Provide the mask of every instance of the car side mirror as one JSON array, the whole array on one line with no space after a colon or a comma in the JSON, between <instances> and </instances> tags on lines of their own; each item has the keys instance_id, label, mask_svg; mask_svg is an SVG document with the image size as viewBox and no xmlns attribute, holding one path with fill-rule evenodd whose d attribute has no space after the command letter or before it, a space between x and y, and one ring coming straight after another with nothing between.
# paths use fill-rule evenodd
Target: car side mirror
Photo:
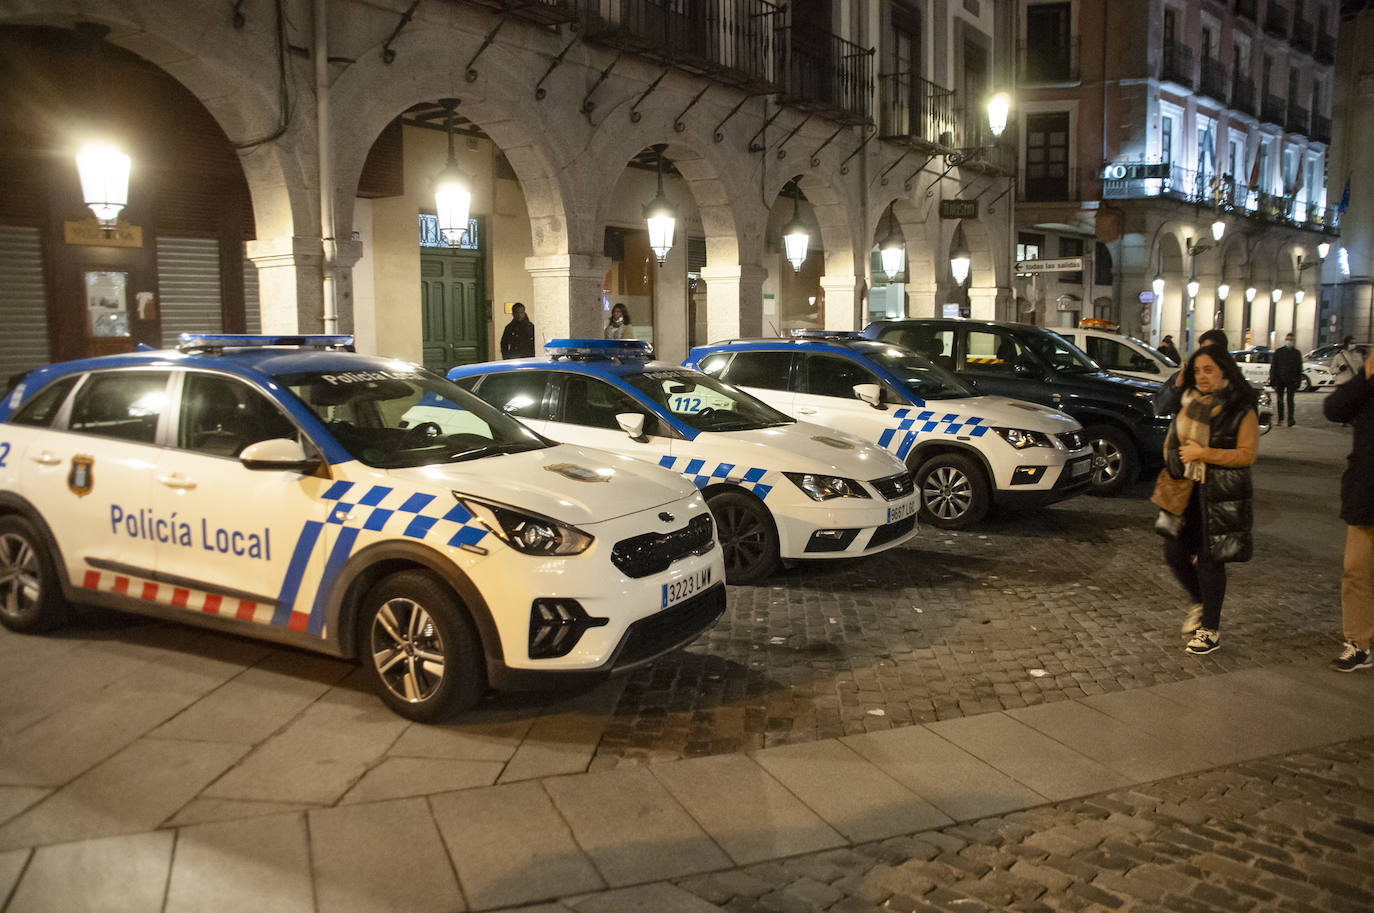
<instances>
[{"instance_id":1,"label":"car side mirror","mask_svg":"<svg viewBox=\"0 0 1374 913\"><path fill-rule=\"evenodd\" d=\"M1043 374L1036 365L1023 357L1016 360L1013 367L1015 375L1019 377L1038 378L1042 378Z\"/></svg>"},{"instance_id":2,"label":"car side mirror","mask_svg":"<svg viewBox=\"0 0 1374 913\"><path fill-rule=\"evenodd\" d=\"M249 470L289 470L307 474L314 471L320 465L320 458L306 455L305 449L299 441L281 438L265 440L249 445L239 454L239 461Z\"/></svg>"},{"instance_id":3,"label":"car side mirror","mask_svg":"<svg viewBox=\"0 0 1374 913\"><path fill-rule=\"evenodd\" d=\"M880 385L871 383L853 385L852 390L857 398L875 408L880 409L884 408L882 401L882 389Z\"/></svg>"},{"instance_id":4,"label":"car side mirror","mask_svg":"<svg viewBox=\"0 0 1374 913\"><path fill-rule=\"evenodd\" d=\"M619 427L632 439L639 440L644 437L645 416L640 413L620 413L615 416Z\"/></svg>"}]
</instances>

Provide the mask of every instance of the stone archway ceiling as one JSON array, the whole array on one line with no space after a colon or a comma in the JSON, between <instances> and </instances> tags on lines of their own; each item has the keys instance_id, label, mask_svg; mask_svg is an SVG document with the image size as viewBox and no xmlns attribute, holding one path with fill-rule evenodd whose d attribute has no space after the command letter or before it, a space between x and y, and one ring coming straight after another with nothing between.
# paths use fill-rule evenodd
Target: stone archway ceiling
<instances>
[{"instance_id":1,"label":"stone archway ceiling","mask_svg":"<svg viewBox=\"0 0 1374 913\"><path fill-rule=\"evenodd\" d=\"M446 132L448 111L436 101L432 102L427 101L413 105L405 110L401 116L401 120L405 125ZM461 105L454 111L454 129L456 134L490 140L489 136L477 125L462 115Z\"/></svg>"}]
</instances>

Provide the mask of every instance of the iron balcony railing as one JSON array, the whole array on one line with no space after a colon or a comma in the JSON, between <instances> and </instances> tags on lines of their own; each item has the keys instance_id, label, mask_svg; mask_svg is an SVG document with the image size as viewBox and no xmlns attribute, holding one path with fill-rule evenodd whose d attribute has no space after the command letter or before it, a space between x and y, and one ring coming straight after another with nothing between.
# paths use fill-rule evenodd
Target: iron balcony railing
<instances>
[{"instance_id":1,"label":"iron balcony railing","mask_svg":"<svg viewBox=\"0 0 1374 913\"><path fill-rule=\"evenodd\" d=\"M695 0L664 3L660 0L567 0L578 5L585 39L647 56L748 89L763 91L775 88L779 78L780 50L777 42L782 20L782 8L766 0Z\"/></svg>"},{"instance_id":2,"label":"iron balcony railing","mask_svg":"<svg viewBox=\"0 0 1374 913\"><path fill-rule=\"evenodd\" d=\"M1261 108L1261 120L1280 126L1284 125L1286 117L1286 104L1283 98L1265 93L1262 99Z\"/></svg>"},{"instance_id":3,"label":"iron balcony railing","mask_svg":"<svg viewBox=\"0 0 1374 913\"><path fill-rule=\"evenodd\" d=\"M1332 138L1332 123L1330 118L1313 113L1311 121L1311 126L1310 137L1315 140L1329 144Z\"/></svg>"},{"instance_id":4,"label":"iron balcony railing","mask_svg":"<svg viewBox=\"0 0 1374 913\"><path fill-rule=\"evenodd\" d=\"M1193 74L1193 64L1192 49L1186 45L1176 41L1165 41L1163 47L1161 79L1172 82L1192 90L1195 86Z\"/></svg>"},{"instance_id":5,"label":"iron balcony railing","mask_svg":"<svg viewBox=\"0 0 1374 913\"><path fill-rule=\"evenodd\" d=\"M1335 62L1336 42L1335 36L1324 32L1317 34L1314 55L1317 61L1326 64L1331 64Z\"/></svg>"},{"instance_id":6,"label":"iron balcony railing","mask_svg":"<svg viewBox=\"0 0 1374 913\"><path fill-rule=\"evenodd\" d=\"M879 128L881 137L914 139L949 147L956 146L955 137L961 135L956 119L953 91L909 73L893 73L879 76Z\"/></svg>"},{"instance_id":7,"label":"iron balcony railing","mask_svg":"<svg viewBox=\"0 0 1374 913\"><path fill-rule=\"evenodd\" d=\"M1314 28L1313 23L1299 19L1293 23L1292 30L1291 44L1296 48L1311 52L1314 48Z\"/></svg>"},{"instance_id":8,"label":"iron balcony railing","mask_svg":"<svg viewBox=\"0 0 1374 913\"><path fill-rule=\"evenodd\" d=\"M1288 132L1297 134L1306 135L1310 129L1309 114L1308 110L1294 103L1289 103L1285 127Z\"/></svg>"},{"instance_id":9,"label":"iron balcony railing","mask_svg":"<svg viewBox=\"0 0 1374 913\"><path fill-rule=\"evenodd\" d=\"M1278 224L1335 235L1339 233L1339 213L1334 207L1323 207L1307 202L1302 191L1286 195L1258 191L1229 176L1197 171L1174 165L1163 169L1163 177L1122 179L1101 179L1101 199L1133 199L1166 198L1196 206L1201 205L1247 217L1263 223Z\"/></svg>"},{"instance_id":10,"label":"iron balcony railing","mask_svg":"<svg viewBox=\"0 0 1374 913\"><path fill-rule=\"evenodd\" d=\"M543 25L557 25L575 21L579 18L577 0L467 0L477 5L483 6L498 12Z\"/></svg>"},{"instance_id":11,"label":"iron balcony railing","mask_svg":"<svg viewBox=\"0 0 1374 913\"><path fill-rule=\"evenodd\" d=\"M1258 114L1256 88L1254 81L1247 77L1237 74L1232 79L1231 107L1244 113L1254 116Z\"/></svg>"},{"instance_id":12,"label":"iron balcony railing","mask_svg":"<svg viewBox=\"0 0 1374 913\"><path fill-rule=\"evenodd\" d=\"M871 101L873 93L873 48L864 48L811 24L790 21L780 28L777 38L780 56L779 79L782 101L800 109L821 114L841 123L858 124L867 123L871 118Z\"/></svg>"},{"instance_id":13,"label":"iron balcony railing","mask_svg":"<svg viewBox=\"0 0 1374 913\"><path fill-rule=\"evenodd\" d=\"M1236 0L1235 7L1236 13L1253 21L1257 21L1257 0Z\"/></svg>"},{"instance_id":14,"label":"iron balcony railing","mask_svg":"<svg viewBox=\"0 0 1374 913\"><path fill-rule=\"evenodd\" d=\"M1289 10L1274 0L1267 2L1264 32L1275 37L1284 38L1288 37L1289 21Z\"/></svg>"},{"instance_id":15,"label":"iron balcony railing","mask_svg":"<svg viewBox=\"0 0 1374 913\"><path fill-rule=\"evenodd\" d=\"M1018 42L1018 78L1022 84L1036 84L1079 81L1080 75L1080 38L1074 35L1067 43L1052 44L1034 44L1024 41Z\"/></svg>"},{"instance_id":16,"label":"iron balcony railing","mask_svg":"<svg viewBox=\"0 0 1374 913\"><path fill-rule=\"evenodd\" d=\"M1201 61L1201 70L1200 89L1201 93L1223 103L1227 102L1228 76L1228 69L1216 58L1203 57Z\"/></svg>"}]
</instances>

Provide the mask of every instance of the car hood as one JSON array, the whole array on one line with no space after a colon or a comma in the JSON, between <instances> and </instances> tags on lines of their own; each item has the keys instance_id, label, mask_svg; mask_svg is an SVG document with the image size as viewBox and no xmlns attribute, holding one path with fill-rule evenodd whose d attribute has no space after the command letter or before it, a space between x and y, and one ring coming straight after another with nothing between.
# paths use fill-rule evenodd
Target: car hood
<instances>
[{"instance_id":1,"label":"car hood","mask_svg":"<svg viewBox=\"0 0 1374 913\"><path fill-rule=\"evenodd\" d=\"M438 488L495 501L576 525L598 523L668 504L696 494L696 489L679 474L642 461L591 448L562 444L548 448L449 464L389 470L385 473L394 481L405 481L429 493Z\"/></svg>"},{"instance_id":2,"label":"car hood","mask_svg":"<svg viewBox=\"0 0 1374 913\"><path fill-rule=\"evenodd\" d=\"M962 399L932 400L921 406L908 407L917 412L931 411L939 418L952 413L964 418L979 418L984 426L1007 427L1056 434L1081 429L1081 424L1077 420L1061 411L1030 402L1001 396L986 395L981 397Z\"/></svg>"},{"instance_id":3,"label":"car hood","mask_svg":"<svg viewBox=\"0 0 1374 913\"><path fill-rule=\"evenodd\" d=\"M825 473L863 480L872 480L907 471L904 463L880 447L848 433L806 422L797 422L778 427L739 431L704 432L696 438L695 443L708 445L712 462L732 462L742 470L757 467L789 472ZM693 444L683 446L684 453L692 454Z\"/></svg>"}]
</instances>

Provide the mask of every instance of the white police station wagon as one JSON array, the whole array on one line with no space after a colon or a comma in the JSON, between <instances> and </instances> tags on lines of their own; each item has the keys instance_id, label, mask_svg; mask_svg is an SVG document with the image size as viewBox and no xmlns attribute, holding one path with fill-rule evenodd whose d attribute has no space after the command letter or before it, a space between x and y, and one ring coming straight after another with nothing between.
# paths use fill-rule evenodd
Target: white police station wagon
<instances>
[{"instance_id":1,"label":"white police station wagon","mask_svg":"<svg viewBox=\"0 0 1374 913\"><path fill-rule=\"evenodd\" d=\"M198 623L364 661L385 703L406 718L430 722L474 704L486 687L517 688L631 668L691 641L719 617L725 606L724 569L706 500L677 474L626 457L550 442L450 382L409 363L352 353L350 337L183 336L179 351L145 351L53 365L31 372L0 405L0 624L20 632L47 630L65 622L75 601Z\"/></svg>"},{"instance_id":2,"label":"white police station wagon","mask_svg":"<svg viewBox=\"0 0 1374 913\"><path fill-rule=\"evenodd\" d=\"M727 384L674 364L649 361L651 350L644 342L565 339L546 344L547 359L526 359L462 366L450 370L448 377L549 437L643 459L683 474L701 490L717 522L729 583L754 583L768 576L784 558L839 558L873 554L907 541L915 532L916 504L910 477L901 461L857 437L796 421Z\"/></svg>"},{"instance_id":3,"label":"white police station wagon","mask_svg":"<svg viewBox=\"0 0 1374 913\"><path fill-rule=\"evenodd\" d=\"M913 474L923 520L941 528L963 528L979 521L993 503L1014 507L1041 506L1087 490L1093 458L1079 422L1064 413L1028 402L978 394L955 376L908 349L847 334L800 333L794 338L729 341L692 349L685 364L741 388L787 414L872 441L904 461Z\"/></svg>"}]
</instances>

